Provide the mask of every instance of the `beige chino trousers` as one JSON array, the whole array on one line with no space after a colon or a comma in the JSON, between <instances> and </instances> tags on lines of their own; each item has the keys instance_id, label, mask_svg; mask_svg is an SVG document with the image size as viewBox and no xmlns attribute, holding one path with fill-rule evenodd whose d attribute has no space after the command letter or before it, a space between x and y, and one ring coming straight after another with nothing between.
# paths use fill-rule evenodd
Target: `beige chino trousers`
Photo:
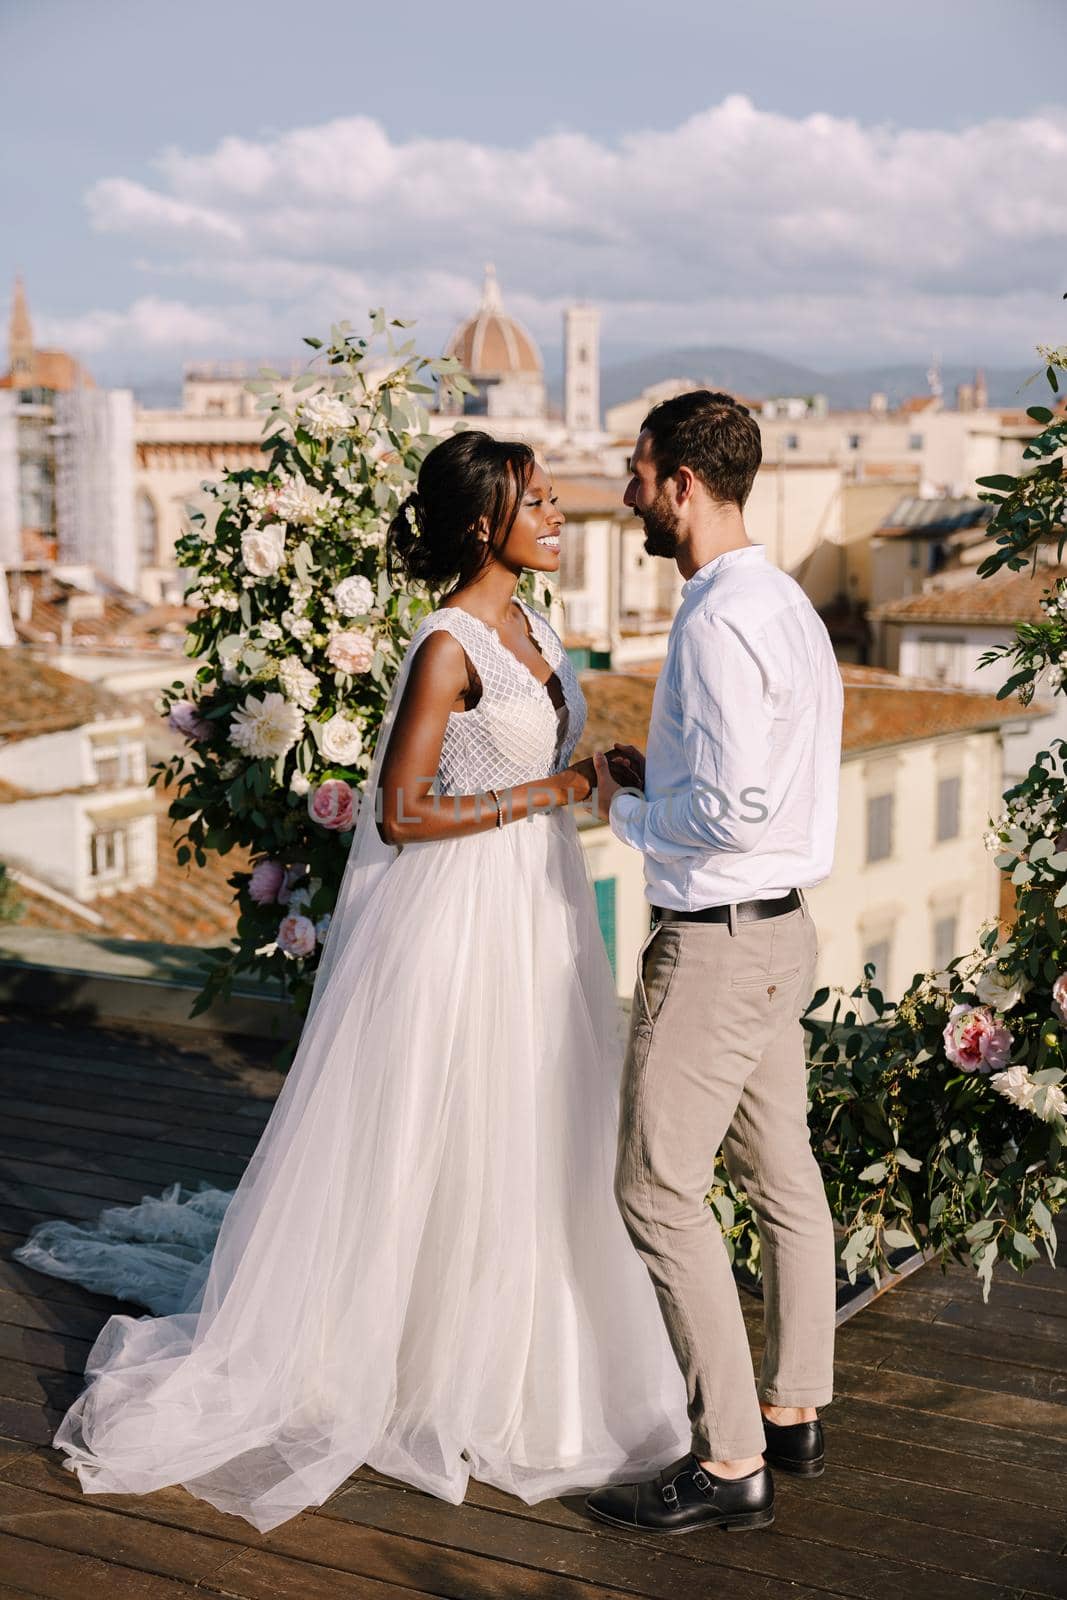
<instances>
[{"instance_id":1,"label":"beige chino trousers","mask_svg":"<svg viewBox=\"0 0 1067 1600\"><path fill-rule=\"evenodd\" d=\"M803 897L801 907L775 918L728 923L670 922L655 925L640 951L623 1080L615 1195L629 1233L652 1278L673 1350L686 1380L693 1453L708 1461L759 1455L765 1446L759 1400L783 1406L819 1406L831 1400L835 1319L835 1249L830 1211L808 1134L805 1034L799 1019L814 990L818 947L816 930ZM765 1345L757 1388L737 1290L717 1216L705 1202L720 1146L731 1178L746 1191L758 1222L763 1273Z\"/></svg>"}]
</instances>

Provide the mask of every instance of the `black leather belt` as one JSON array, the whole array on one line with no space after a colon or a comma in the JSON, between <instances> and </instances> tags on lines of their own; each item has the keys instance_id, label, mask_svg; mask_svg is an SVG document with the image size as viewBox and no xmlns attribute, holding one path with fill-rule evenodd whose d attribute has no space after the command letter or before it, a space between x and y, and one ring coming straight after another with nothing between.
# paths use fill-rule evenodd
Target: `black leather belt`
<instances>
[{"instance_id":1,"label":"black leather belt","mask_svg":"<svg viewBox=\"0 0 1067 1600\"><path fill-rule=\"evenodd\" d=\"M799 908L802 903L800 893L796 888L783 897L751 900L735 903L737 921L760 920L786 914ZM730 906L724 904L691 910L678 910L652 905L652 922L694 921L703 922L728 922Z\"/></svg>"}]
</instances>

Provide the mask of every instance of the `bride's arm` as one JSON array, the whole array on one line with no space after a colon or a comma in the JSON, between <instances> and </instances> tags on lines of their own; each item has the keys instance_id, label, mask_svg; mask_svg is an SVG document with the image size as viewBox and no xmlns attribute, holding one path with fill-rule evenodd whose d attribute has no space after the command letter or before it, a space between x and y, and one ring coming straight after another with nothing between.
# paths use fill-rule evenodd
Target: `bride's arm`
<instances>
[{"instance_id":1,"label":"bride's arm","mask_svg":"<svg viewBox=\"0 0 1067 1600\"><path fill-rule=\"evenodd\" d=\"M444 630L431 635L418 648L397 711L381 773L381 817L377 824L382 839L390 844L449 839L482 832L497 826L496 805L489 793L442 797L431 792L449 714L467 684L466 659L460 643ZM521 820L529 814L587 800L593 786L592 762L586 761L534 782L498 791L505 822Z\"/></svg>"}]
</instances>

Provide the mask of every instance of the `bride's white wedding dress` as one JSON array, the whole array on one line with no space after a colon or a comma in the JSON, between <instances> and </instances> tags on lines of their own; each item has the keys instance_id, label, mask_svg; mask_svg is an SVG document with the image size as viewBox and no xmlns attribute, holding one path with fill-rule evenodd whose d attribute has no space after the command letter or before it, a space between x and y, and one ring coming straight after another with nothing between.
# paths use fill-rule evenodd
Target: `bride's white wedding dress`
<instances>
[{"instance_id":1,"label":"bride's white wedding dress","mask_svg":"<svg viewBox=\"0 0 1067 1600\"><path fill-rule=\"evenodd\" d=\"M136 1208L112 1208L98 1224L43 1223L16 1253L23 1262L168 1311L167 1315L110 1317L87 1358L87 1384L53 1438L86 1491L141 1493L176 1484L265 1531L326 1498L363 1463L458 1504L471 1475L529 1502L654 1471L690 1448L685 1391L645 1268L631 1247L612 1194L623 1040L618 1004L574 816L559 809L469 837L386 848L354 927L338 946L335 922L295 1062L235 1195L172 1189ZM442 607L420 623L401 669L435 629L457 637L482 680L477 707L449 717L435 786L443 796L529 782L568 765L585 721L585 699L558 635L534 609L525 608L535 640L563 687L564 707L486 623L455 607Z\"/></svg>"}]
</instances>

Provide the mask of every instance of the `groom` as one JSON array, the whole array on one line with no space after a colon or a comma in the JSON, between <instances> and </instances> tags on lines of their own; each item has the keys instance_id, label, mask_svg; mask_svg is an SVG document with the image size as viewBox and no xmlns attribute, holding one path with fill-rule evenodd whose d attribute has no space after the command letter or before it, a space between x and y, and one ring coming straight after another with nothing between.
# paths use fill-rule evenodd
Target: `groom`
<instances>
[{"instance_id":1,"label":"groom","mask_svg":"<svg viewBox=\"0 0 1067 1600\"><path fill-rule=\"evenodd\" d=\"M664 401L646 416L632 458L625 502L644 523L646 553L674 560L685 580L653 702L646 760L631 746L596 758L599 806L617 837L642 852L653 929L640 950L622 1092L616 1197L630 1235L651 1276L688 1395L693 1451L649 1481L605 1487L587 1497L588 1508L603 1520L648 1531L679 1532L703 1526L762 1527L773 1521L773 1485L767 1463L806 1476L823 1471L823 1439L815 1408L831 1400L835 1302L835 1252L830 1214L807 1130L805 1036L799 1019L815 988L817 936L803 893L831 871L836 821L843 692L827 631L802 589L747 538L742 512L761 460L760 430L747 409L725 394L697 391ZM720 1146L731 1176L748 1194L760 1230L766 1348L757 1387L738 1296L718 1221L705 1202ZM635 790L615 782L625 758L640 782Z\"/></svg>"}]
</instances>

